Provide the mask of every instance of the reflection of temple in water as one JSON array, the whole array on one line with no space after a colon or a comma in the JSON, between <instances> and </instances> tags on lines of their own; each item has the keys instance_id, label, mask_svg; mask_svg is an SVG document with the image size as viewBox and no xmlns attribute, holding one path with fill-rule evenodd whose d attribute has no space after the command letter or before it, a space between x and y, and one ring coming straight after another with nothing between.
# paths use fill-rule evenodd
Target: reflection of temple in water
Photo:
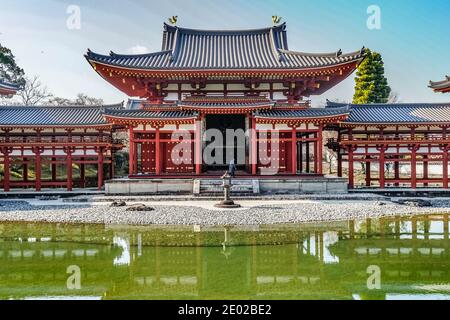
<instances>
[{"instance_id":1,"label":"reflection of temple in water","mask_svg":"<svg viewBox=\"0 0 450 320\"><path fill-rule=\"evenodd\" d=\"M439 294L449 294L450 273L449 220L445 214L411 218L388 218L340 223L332 225L309 225L272 228L258 227L254 230L214 228L196 232L186 227L182 230L166 230L142 228L126 229L106 229L102 226L84 226L74 227L45 225L36 231L25 224L20 231L16 224L0 224L0 236L4 241L0 243L0 297L51 296L95 296L108 299L127 298L170 299L284 298L311 299L391 298L400 295L409 295L434 291ZM68 265L79 265L82 273L82 290L73 291L66 290L67 270ZM371 264L381 268L381 290L368 290L366 286L368 275L366 271ZM10 234L21 234L23 238L9 237Z\"/></svg>"}]
</instances>

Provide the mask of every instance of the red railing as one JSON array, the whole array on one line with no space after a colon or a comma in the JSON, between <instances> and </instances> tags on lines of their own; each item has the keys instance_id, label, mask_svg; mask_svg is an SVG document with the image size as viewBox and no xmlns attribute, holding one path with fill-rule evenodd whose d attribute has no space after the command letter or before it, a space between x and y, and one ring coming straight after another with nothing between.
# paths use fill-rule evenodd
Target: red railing
<instances>
[{"instance_id":1,"label":"red railing","mask_svg":"<svg viewBox=\"0 0 450 320\"><path fill-rule=\"evenodd\" d=\"M418 136L379 136L357 137L353 136L352 138L347 135L343 135L341 138L341 144L350 144L353 142L380 142L403 143L407 142L410 143L417 143L415 142L422 143L449 143L450 139L441 135Z\"/></svg>"},{"instance_id":2,"label":"red railing","mask_svg":"<svg viewBox=\"0 0 450 320\"><path fill-rule=\"evenodd\" d=\"M29 137L6 137L2 136L4 137L0 137L0 143L19 144L30 143L28 144L64 143L110 143L119 144L122 142L117 139L112 139L108 136L75 136L71 137L63 136L56 136Z\"/></svg>"}]
</instances>

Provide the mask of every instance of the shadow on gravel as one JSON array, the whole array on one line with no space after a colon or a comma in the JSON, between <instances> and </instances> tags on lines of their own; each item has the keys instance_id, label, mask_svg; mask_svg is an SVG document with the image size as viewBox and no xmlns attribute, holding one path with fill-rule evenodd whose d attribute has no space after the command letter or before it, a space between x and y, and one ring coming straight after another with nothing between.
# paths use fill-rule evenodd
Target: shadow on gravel
<instances>
[{"instance_id":1,"label":"shadow on gravel","mask_svg":"<svg viewBox=\"0 0 450 320\"><path fill-rule=\"evenodd\" d=\"M84 208L90 208L90 205L75 205L77 206L72 205L68 206L69 205L32 205L25 201L0 201L0 212L22 211L53 210L62 210Z\"/></svg>"}]
</instances>

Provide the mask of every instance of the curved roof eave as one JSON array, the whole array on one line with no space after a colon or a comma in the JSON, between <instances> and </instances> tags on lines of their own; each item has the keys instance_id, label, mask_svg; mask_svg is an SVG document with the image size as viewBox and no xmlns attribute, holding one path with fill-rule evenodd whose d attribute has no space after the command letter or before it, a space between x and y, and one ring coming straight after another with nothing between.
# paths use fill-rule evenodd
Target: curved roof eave
<instances>
[{"instance_id":1,"label":"curved roof eave","mask_svg":"<svg viewBox=\"0 0 450 320\"><path fill-rule=\"evenodd\" d=\"M340 63L323 66L300 67L270 68L265 67L257 68L138 68L130 66L123 66L116 64L112 64L101 61L91 59L86 57L89 62L91 63L103 65L108 67L112 67L125 70L145 72L168 72L172 71L183 72L219 72L217 71L226 72L260 71L275 72L281 72L285 71L298 72L302 72L314 70L320 70L343 66L353 63L362 61L365 57L361 57L351 60Z\"/></svg>"}]
</instances>

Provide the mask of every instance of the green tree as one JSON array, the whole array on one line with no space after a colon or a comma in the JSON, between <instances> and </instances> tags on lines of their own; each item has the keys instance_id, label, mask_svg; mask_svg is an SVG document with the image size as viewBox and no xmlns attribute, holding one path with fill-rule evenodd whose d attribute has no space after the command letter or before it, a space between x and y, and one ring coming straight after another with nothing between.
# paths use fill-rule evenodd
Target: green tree
<instances>
[{"instance_id":1,"label":"green tree","mask_svg":"<svg viewBox=\"0 0 450 320\"><path fill-rule=\"evenodd\" d=\"M10 49L5 47L0 44L0 78L13 83L21 85L21 86L25 85L25 81L24 76L25 74L23 69L16 64L15 57L12 53Z\"/></svg>"},{"instance_id":2,"label":"green tree","mask_svg":"<svg viewBox=\"0 0 450 320\"><path fill-rule=\"evenodd\" d=\"M366 56L362 63L359 66L356 74L355 83L355 91L353 99L353 104L382 103L388 102L391 91L386 78L384 75L384 64L381 56L378 52L373 52L366 48Z\"/></svg>"}]
</instances>

